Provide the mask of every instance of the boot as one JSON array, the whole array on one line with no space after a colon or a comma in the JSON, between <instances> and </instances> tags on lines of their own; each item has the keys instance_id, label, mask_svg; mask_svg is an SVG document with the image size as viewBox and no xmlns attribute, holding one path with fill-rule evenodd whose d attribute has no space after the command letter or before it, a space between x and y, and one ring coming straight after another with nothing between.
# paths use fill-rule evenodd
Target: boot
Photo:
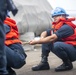
<instances>
[{"instance_id":1,"label":"boot","mask_svg":"<svg viewBox=\"0 0 76 75\"><path fill-rule=\"evenodd\" d=\"M16 73L11 67L7 67L8 74L0 74L1 75L16 75Z\"/></svg>"},{"instance_id":2,"label":"boot","mask_svg":"<svg viewBox=\"0 0 76 75\"><path fill-rule=\"evenodd\" d=\"M65 62L61 65L56 68L55 69L56 72L64 71L71 70L73 67L72 63L69 59L67 62Z\"/></svg>"},{"instance_id":3,"label":"boot","mask_svg":"<svg viewBox=\"0 0 76 75\"><path fill-rule=\"evenodd\" d=\"M1 75L10 75L8 74L0 74Z\"/></svg>"},{"instance_id":4,"label":"boot","mask_svg":"<svg viewBox=\"0 0 76 75\"><path fill-rule=\"evenodd\" d=\"M10 75L8 74L0 74L1 75Z\"/></svg>"},{"instance_id":5,"label":"boot","mask_svg":"<svg viewBox=\"0 0 76 75\"><path fill-rule=\"evenodd\" d=\"M16 72L10 67L8 68L7 69L9 74L7 75L16 75Z\"/></svg>"},{"instance_id":6,"label":"boot","mask_svg":"<svg viewBox=\"0 0 76 75\"><path fill-rule=\"evenodd\" d=\"M45 56L43 56L41 61L40 64L37 65L31 68L33 69L31 70L36 71L45 70L49 70L50 69L49 64L47 61L47 57Z\"/></svg>"}]
</instances>

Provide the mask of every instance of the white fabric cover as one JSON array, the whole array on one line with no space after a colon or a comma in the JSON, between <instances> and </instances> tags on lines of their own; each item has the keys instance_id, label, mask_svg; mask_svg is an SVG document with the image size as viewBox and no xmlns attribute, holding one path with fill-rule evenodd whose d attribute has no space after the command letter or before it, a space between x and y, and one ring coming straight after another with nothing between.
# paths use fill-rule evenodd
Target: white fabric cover
<instances>
[{"instance_id":1,"label":"white fabric cover","mask_svg":"<svg viewBox=\"0 0 76 75\"><path fill-rule=\"evenodd\" d=\"M47 0L13 0L16 5L17 6L19 10L16 16L15 17L11 15L13 19L14 18L17 22L18 28L19 29L19 33L22 35L26 33L27 32L34 32L36 36L40 35L42 31L47 30L45 29L51 28L51 20L52 22L51 15L51 10L52 10L51 6L48 2Z\"/></svg>"}]
</instances>

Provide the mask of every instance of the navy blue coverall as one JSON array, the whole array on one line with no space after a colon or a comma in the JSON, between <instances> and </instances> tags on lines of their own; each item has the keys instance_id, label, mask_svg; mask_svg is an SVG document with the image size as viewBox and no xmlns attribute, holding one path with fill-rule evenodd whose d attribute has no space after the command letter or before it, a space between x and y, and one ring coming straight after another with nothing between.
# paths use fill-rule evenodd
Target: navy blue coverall
<instances>
[{"instance_id":1,"label":"navy blue coverall","mask_svg":"<svg viewBox=\"0 0 76 75\"><path fill-rule=\"evenodd\" d=\"M5 45L6 58L7 60L6 59L7 63L7 67L11 67L17 69L21 68L26 62L25 60L27 55L26 54L24 51L24 50L21 44L19 43L16 43L12 44L8 46ZM6 35L9 31L10 33L10 27L8 25L4 25L5 29L5 30Z\"/></svg>"},{"instance_id":2,"label":"navy blue coverall","mask_svg":"<svg viewBox=\"0 0 76 75\"><path fill-rule=\"evenodd\" d=\"M5 39L5 33L4 24L3 24L7 14L7 10L8 10L12 11L14 16L16 15L17 11L15 11L15 7L16 8L13 2L12 1L12 0L7 1L9 0L0 0L0 75L4 75L8 74L8 72L6 68L7 68L6 54L5 49L5 43L4 45ZM7 2L12 2L8 4ZM14 11L13 9L14 7ZM11 10L11 8L12 8L12 9Z\"/></svg>"},{"instance_id":3,"label":"navy blue coverall","mask_svg":"<svg viewBox=\"0 0 76 75\"><path fill-rule=\"evenodd\" d=\"M75 46L68 44L65 43L60 39L65 38L73 34L74 33L73 29L69 26L65 24L66 25L63 25L60 29L55 32L56 36L57 34L58 40L53 43L50 43L42 44L42 56L48 56L50 51L51 51L64 61L69 58L71 61L75 61L76 59L76 46ZM47 31L48 36L52 34L49 33L51 33L49 28Z\"/></svg>"},{"instance_id":4,"label":"navy blue coverall","mask_svg":"<svg viewBox=\"0 0 76 75\"><path fill-rule=\"evenodd\" d=\"M0 0L0 74L2 75L3 74L7 74L8 73L6 69L7 63L6 65L7 61L6 63L5 49L5 43L4 45L5 37L5 32L3 22L5 20L6 16L7 9L6 4L6 0Z\"/></svg>"}]
</instances>

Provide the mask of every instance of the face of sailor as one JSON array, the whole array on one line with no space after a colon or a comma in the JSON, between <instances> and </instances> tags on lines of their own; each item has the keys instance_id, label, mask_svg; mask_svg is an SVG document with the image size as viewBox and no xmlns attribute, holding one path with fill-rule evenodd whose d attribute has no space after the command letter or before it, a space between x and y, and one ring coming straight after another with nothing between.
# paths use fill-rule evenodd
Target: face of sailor
<instances>
[{"instance_id":1,"label":"face of sailor","mask_svg":"<svg viewBox=\"0 0 76 75\"><path fill-rule=\"evenodd\" d=\"M54 22L58 22L59 19L63 17L60 15L55 16L53 17L54 21Z\"/></svg>"}]
</instances>

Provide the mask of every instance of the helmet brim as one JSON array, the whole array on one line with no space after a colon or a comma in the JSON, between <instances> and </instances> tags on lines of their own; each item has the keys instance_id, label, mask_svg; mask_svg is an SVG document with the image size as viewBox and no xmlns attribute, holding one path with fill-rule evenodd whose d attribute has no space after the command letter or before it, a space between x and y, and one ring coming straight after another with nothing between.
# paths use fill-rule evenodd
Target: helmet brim
<instances>
[{"instance_id":1,"label":"helmet brim","mask_svg":"<svg viewBox=\"0 0 76 75\"><path fill-rule=\"evenodd\" d=\"M59 14L57 15L52 15L52 17L58 16L59 15L64 15L68 17L70 15L68 14Z\"/></svg>"}]
</instances>

